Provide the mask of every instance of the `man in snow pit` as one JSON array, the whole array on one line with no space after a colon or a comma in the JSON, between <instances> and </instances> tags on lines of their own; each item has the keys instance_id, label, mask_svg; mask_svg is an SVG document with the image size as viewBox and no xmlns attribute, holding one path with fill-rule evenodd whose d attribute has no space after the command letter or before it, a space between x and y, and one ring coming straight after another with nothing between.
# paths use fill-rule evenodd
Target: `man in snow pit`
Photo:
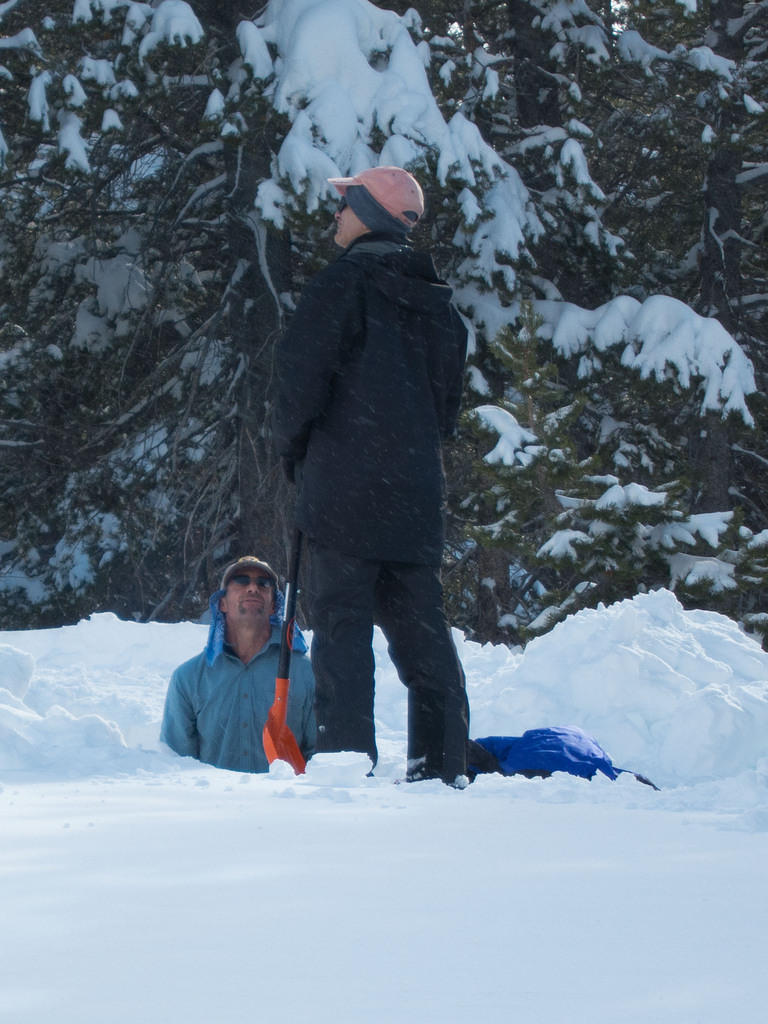
<instances>
[{"instance_id":1,"label":"man in snow pit","mask_svg":"<svg viewBox=\"0 0 768 1024\"><path fill-rule=\"evenodd\" d=\"M267 772L270 768L262 745L262 733L274 697L279 655L283 600L275 570L256 556L244 556L225 568L220 589L210 598L211 620L206 650L175 669L168 687L160 738L177 753L226 769L247 772ZM303 638L296 629L290 671L287 723L307 761L315 750L314 679Z\"/></svg>"},{"instance_id":2,"label":"man in snow pit","mask_svg":"<svg viewBox=\"0 0 768 1024\"><path fill-rule=\"evenodd\" d=\"M450 785L464 785L469 714L463 673L443 609L440 569L444 538L445 487L441 446L455 428L460 403L467 335L448 286L438 278L431 256L413 250L407 235L425 211L422 191L414 176L399 167L380 166L350 177L328 179L340 195L334 242L345 251L307 285L277 352L278 384L273 425L275 448L297 490L296 521L309 543L308 614L313 631L312 662L316 677L317 749L324 752L348 750L367 753L375 767L373 624L381 626L401 681L408 687L408 781L437 777Z\"/></svg>"}]
</instances>

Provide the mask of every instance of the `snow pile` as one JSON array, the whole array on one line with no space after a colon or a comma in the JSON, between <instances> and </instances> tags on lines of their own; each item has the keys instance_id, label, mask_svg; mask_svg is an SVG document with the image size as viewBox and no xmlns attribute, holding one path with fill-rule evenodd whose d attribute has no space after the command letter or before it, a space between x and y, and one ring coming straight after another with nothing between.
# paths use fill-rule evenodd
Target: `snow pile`
<instances>
[{"instance_id":1,"label":"snow pile","mask_svg":"<svg viewBox=\"0 0 768 1024\"><path fill-rule=\"evenodd\" d=\"M34 671L35 663L31 655L4 644L0 648L0 686L7 695L22 701L26 694Z\"/></svg>"},{"instance_id":2,"label":"snow pile","mask_svg":"<svg viewBox=\"0 0 768 1024\"><path fill-rule=\"evenodd\" d=\"M57 629L0 633L0 776L5 769L62 778L161 769L170 756L158 751L158 735L165 690L172 669L204 645L205 627L188 624L172 625L124 623L111 614L101 614L75 625Z\"/></svg>"},{"instance_id":3,"label":"snow pile","mask_svg":"<svg viewBox=\"0 0 768 1024\"><path fill-rule=\"evenodd\" d=\"M455 632L466 673L472 713L471 735L519 735L528 728L574 725L594 735L618 766L641 772L663 787L685 787L743 776L766 767L765 737L768 733L768 655L730 620L716 613L684 610L671 592L661 591L569 617L550 633L531 642L524 652L469 642ZM123 622L110 614L98 614L77 625L54 630L0 633L0 773L5 770L66 777L106 773L165 772L179 767L180 759L160 748L158 736L166 685L174 667L204 647L207 627L189 623L173 625ZM405 692L386 653L384 637L377 631L375 641L377 668L377 728L381 751L377 777L394 779L402 773L405 747ZM306 780L344 776L355 787L365 774L353 760L351 767L317 764Z\"/></svg>"},{"instance_id":4,"label":"snow pile","mask_svg":"<svg viewBox=\"0 0 768 1024\"><path fill-rule=\"evenodd\" d=\"M492 668L483 682L470 687L474 734L519 732L544 725L577 725L597 737L619 766L642 772L664 787L688 785L725 778L754 770L768 754L768 655L731 620L711 611L685 611L670 591L658 591L595 610L588 609L566 619L545 636L531 641L512 672L506 664Z\"/></svg>"},{"instance_id":5,"label":"snow pile","mask_svg":"<svg viewBox=\"0 0 768 1024\"><path fill-rule=\"evenodd\" d=\"M685 611L664 591L572 617L522 652L458 641L468 677L475 736L569 722L593 730L618 764L641 769L667 788L657 793L628 776L588 781L560 773L543 780L481 776L463 792L432 782L393 786L404 763L405 696L377 632L377 729L382 756L374 778L366 778L367 758L354 754L320 755L300 778L278 761L267 776L238 775L157 751L157 732L167 680L174 666L204 646L206 626L124 623L105 613L62 629L0 633L0 804L3 822L0 888L7 942L0 965L0 1017L18 1024L101 1024L106 1013L115 1024L232 1021L284 1019L317 1023L518 1019L542 1024L591 1024L595 1017L624 1024L721 1024L728 1019L760 1021L768 995L763 961L768 841L767 698L768 656L718 614Z\"/></svg>"}]
</instances>

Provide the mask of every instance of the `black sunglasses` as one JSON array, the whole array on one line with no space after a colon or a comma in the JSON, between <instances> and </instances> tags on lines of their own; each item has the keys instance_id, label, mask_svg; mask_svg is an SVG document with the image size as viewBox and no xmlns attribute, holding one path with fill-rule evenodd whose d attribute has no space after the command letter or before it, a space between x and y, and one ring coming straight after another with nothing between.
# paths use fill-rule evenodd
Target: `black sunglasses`
<instances>
[{"instance_id":1,"label":"black sunglasses","mask_svg":"<svg viewBox=\"0 0 768 1024\"><path fill-rule=\"evenodd\" d=\"M274 580L269 577L264 576L252 577L246 574L237 574L230 577L227 583L234 583L240 586L246 587L253 584L263 589L273 588L275 585Z\"/></svg>"},{"instance_id":2,"label":"black sunglasses","mask_svg":"<svg viewBox=\"0 0 768 1024\"><path fill-rule=\"evenodd\" d=\"M345 197L342 197L338 204L337 209L337 213L341 214L345 208L346 210L348 203Z\"/></svg>"}]
</instances>

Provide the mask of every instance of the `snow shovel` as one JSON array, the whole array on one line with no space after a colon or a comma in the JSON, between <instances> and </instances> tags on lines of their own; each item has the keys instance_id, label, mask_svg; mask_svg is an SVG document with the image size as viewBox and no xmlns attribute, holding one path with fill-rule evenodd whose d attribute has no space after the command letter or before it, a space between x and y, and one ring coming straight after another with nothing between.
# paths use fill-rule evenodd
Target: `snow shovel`
<instances>
[{"instance_id":1,"label":"snow shovel","mask_svg":"<svg viewBox=\"0 0 768 1024\"><path fill-rule=\"evenodd\" d=\"M296 528L293 538L286 592L285 609L281 632L281 641L274 701L269 711L263 731L263 746L269 764L278 759L285 761L292 766L296 774L303 774L305 770L305 761L294 735L287 724L286 719L291 652L293 648L298 576L302 535Z\"/></svg>"}]
</instances>

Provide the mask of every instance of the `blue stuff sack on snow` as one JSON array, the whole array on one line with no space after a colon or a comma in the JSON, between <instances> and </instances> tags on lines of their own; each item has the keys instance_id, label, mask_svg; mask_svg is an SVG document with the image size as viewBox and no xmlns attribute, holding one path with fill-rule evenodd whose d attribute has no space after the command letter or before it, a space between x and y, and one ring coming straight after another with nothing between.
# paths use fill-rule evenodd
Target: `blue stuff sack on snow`
<instances>
[{"instance_id":1,"label":"blue stuff sack on snow","mask_svg":"<svg viewBox=\"0 0 768 1024\"><path fill-rule=\"evenodd\" d=\"M559 770L591 780L599 770L610 779L615 780L620 773L628 772L645 784L657 788L650 780L627 769L616 768L608 755L593 737L576 727L550 727L528 730L521 736L491 736L470 741L469 769L470 776L496 770L506 776L518 774L531 775L548 775ZM489 761L479 752L473 757L472 742L478 745L494 759L495 765L489 768Z\"/></svg>"}]
</instances>

